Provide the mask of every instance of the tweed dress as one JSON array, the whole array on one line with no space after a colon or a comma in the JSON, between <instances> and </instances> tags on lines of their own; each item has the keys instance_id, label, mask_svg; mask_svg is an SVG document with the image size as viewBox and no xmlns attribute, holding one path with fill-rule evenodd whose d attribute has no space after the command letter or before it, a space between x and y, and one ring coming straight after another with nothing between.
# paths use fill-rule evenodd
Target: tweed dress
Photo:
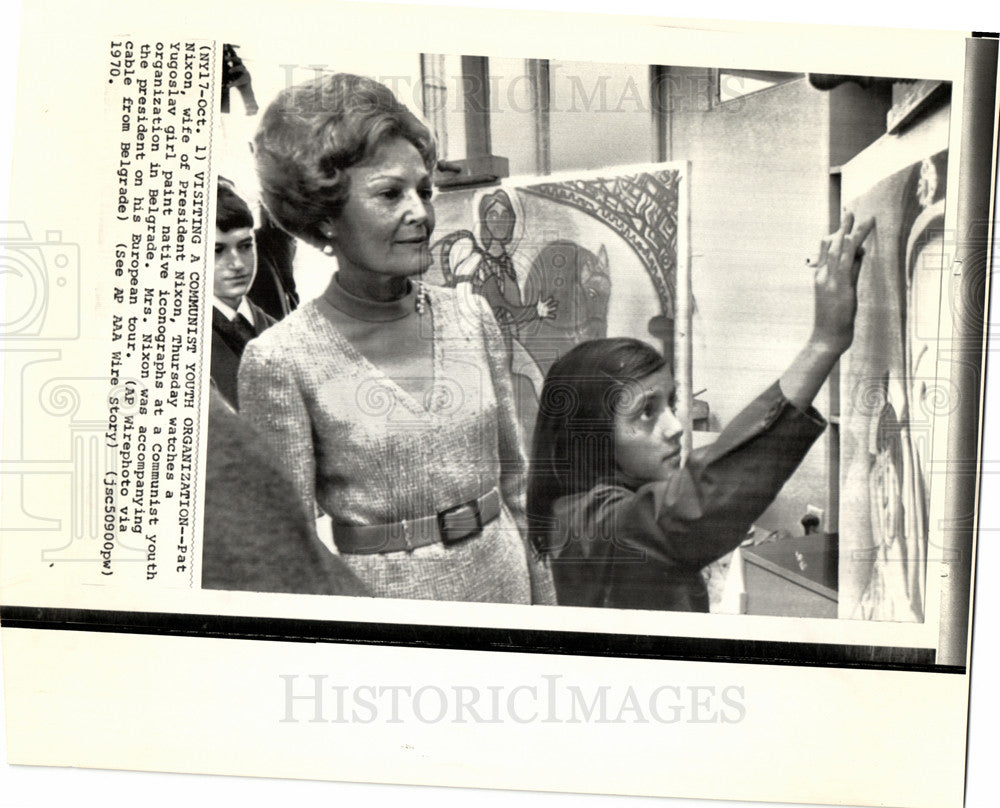
<instances>
[{"instance_id":1,"label":"tweed dress","mask_svg":"<svg viewBox=\"0 0 1000 808\"><path fill-rule=\"evenodd\" d=\"M308 513L318 508L332 517L335 542L338 525L375 525L434 515L497 488L501 496L501 513L479 536L450 544L437 543L405 551L376 554L342 554L343 561L379 597L514 603L555 603L555 594L548 565L526 549L525 491L526 465L500 329L480 298L463 298L451 288L427 287L426 317L431 328L433 379L425 401L417 401L351 345L334 323L338 314L322 296L305 304L246 346L239 374L240 411L266 435L293 482Z\"/></svg>"}]
</instances>

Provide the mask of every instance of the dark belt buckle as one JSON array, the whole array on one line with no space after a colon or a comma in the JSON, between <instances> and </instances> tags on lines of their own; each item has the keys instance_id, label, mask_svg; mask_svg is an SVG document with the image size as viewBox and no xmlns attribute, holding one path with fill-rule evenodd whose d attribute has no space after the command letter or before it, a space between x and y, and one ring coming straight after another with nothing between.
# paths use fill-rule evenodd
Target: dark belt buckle
<instances>
[{"instance_id":1,"label":"dark belt buckle","mask_svg":"<svg viewBox=\"0 0 1000 808\"><path fill-rule=\"evenodd\" d=\"M476 535L482 531L483 524L478 500L472 500L439 513L437 517L439 530L443 543L447 544L459 541Z\"/></svg>"}]
</instances>

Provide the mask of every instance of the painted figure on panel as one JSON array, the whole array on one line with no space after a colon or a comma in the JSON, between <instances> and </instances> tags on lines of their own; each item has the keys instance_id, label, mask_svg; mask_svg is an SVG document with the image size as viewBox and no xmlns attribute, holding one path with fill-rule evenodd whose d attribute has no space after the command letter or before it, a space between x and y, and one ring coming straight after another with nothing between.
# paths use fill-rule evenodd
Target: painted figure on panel
<instances>
[{"instance_id":1,"label":"painted figure on panel","mask_svg":"<svg viewBox=\"0 0 1000 808\"><path fill-rule=\"evenodd\" d=\"M867 196L869 202L895 207L895 222L884 215L879 222L891 222L895 227L880 225L881 237L868 259L880 274L869 292L870 300L881 303L881 324L878 311L862 317L860 349L849 371L862 400L849 403L845 420L846 437L863 438L858 429L866 429L865 451L846 457L844 492L850 498L852 479L866 468L870 544L857 543L851 563L858 592L852 616L864 619L921 622L924 617L930 485L928 463L936 414L949 404L948 388L939 381L939 335L946 340L950 332L943 273L943 231L946 153L941 152L878 184ZM863 524L851 522L856 505L849 505L841 522L841 536L851 541L848 531L863 530Z\"/></svg>"},{"instance_id":2,"label":"painted figure on panel","mask_svg":"<svg viewBox=\"0 0 1000 808\"><path fill-rule=\"evenodd\" d=\"M523 216L519 216L511 194L502 188L479 195L476 207L475 231L464 229L452 231L432 246L432 254L441 270L445 285L460 289L466 288L487 301L501 330L514 383L518 414L523 430L529 433L533 423L545 373L519 339L521 329L529 323L555 318L557 305L553 299L539 297L524 299L515 262L517 248L524 231Z\"/></svg>"},{"instance_id":3,"label":"painted figure on panel","mask_svg":"<svg viewBox=\"0 0 1000 808\"><path fill-rule=\"evenodd\" d=\"M672 322L678 239L679 188L683 171L679 165L661 164L507 181L498 187L442 191L435 200L441 237L430 246L434 262L427 281L456 288L462 295L482 297L489 305L503 333L514 384L519 420L526 437L532 432L545 373L558 358L582 342L621 333L649 340L648 323L657 317Z\"/></svg>"},{"instance_id":4,"label":"painted figure on panel","mask_svg":"<svg viewBox=\"0 0 1000 808\"><path fill-rule=\"evenodd\" d=\"M527 301L523 300L513 256L523 231L511 197L503 188L480 196L478 207L478 223L479 237L470 230L454 231L436 243L432 249L440 258L440 264L447 283L454 286L463 281L471 282L472 290L487 300L507 341L508 348L523 324L556 316L556 305L552 298Z\"/></svg>"},{"instance_id":5,"label":"painted figure on panel","mask_svg":"<svg viewBox=\"0 0 1000 808\"><path fill-rule=\"evenodd\" d=\"M539 323L533 330L533 338L546 347L546 351L531 351L543 371L547 372L554 358L553 353L560 355L587 340L607 337L607 320L611 291L611 283L608 254L604 245L600 246L596 254L570 240L557 240L544 245L535 258L525 283L526 294L529 298L548 299L554 301L556 316Z\"/></svg>"}]
</instances>

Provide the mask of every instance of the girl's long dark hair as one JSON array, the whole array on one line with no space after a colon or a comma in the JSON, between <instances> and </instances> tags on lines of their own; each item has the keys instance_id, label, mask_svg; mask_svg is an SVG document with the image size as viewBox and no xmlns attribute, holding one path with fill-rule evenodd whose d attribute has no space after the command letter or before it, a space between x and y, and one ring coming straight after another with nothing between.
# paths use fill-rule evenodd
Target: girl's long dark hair
<instances>
[{"instance_id":1,"label":"girl's long dark hair","mask_svg":"<svg viewBox=\"0 0 1000 808\"><path fill-rule=\"evenodd\" d=\"M611 481L615 477L614 411L628 383L637 381L662 368L667 363L661 354L644 342L629 338L611 338L583 342L553 363L544 383L534 433L527 493L528 536L538 550L545 552L547 534L552 522L552 505L558 498L587 491L599 484Z\"/></svg>"}]
</instances>

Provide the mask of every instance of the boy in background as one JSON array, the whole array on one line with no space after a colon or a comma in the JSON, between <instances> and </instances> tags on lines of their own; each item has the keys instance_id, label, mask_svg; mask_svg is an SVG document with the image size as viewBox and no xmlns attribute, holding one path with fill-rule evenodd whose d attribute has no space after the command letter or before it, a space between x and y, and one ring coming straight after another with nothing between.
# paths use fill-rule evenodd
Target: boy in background
<instances>
[{"instance_id":1,"label":"boy in background","mask_svg":"<svg viewBox=\"0 0 1000 808\"><path fill-rule=\"evenodd\" d=\"M230 183L220 178L217 190L215 262L213 298L211 377L216 388L234 409L238 408L237 393L237 375L240 361L245 345L276 321L248 299L247 293L253 283L256 272L256 250L254 238L254 220L249 207L235 192Z\"/></svg>"}]
</instances>

